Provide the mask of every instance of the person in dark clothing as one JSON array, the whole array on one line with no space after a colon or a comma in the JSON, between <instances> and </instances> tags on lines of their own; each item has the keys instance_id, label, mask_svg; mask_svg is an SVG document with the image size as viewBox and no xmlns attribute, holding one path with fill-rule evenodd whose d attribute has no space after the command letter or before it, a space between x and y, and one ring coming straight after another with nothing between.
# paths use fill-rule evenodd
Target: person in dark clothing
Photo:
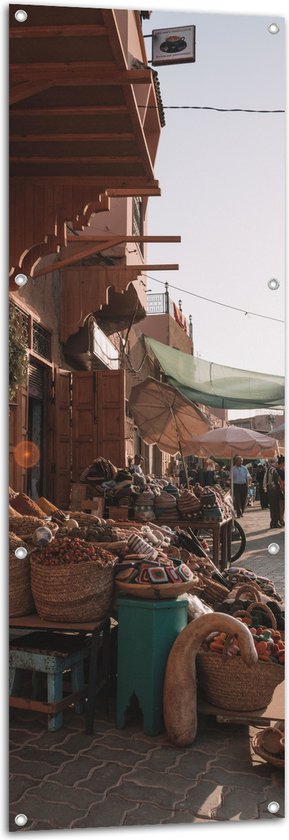
<instances>
[{"instance_id":1,"label":"person in dark clothing","mask_svg":"<svg viewBox=\"0 0 289 840\"><path fill-rule=\"evenodd\" d=\"M280 501L281 495L280 480L277 471L277 460L275 459L269 462L266 472L264 482L265 489L267 488L271 519L270 524L270 528L277 528L282 526L279 520L280 512Z\"/></svg>"},{"instance_id":2,"label":"person in dark clothing","mask_svg":"<svg viewBox=\"0 0 289 840\"><path fill-rule=\"evenodd\" d=\"M264 488L263 483L264 485L264 479L266 468L264 464L259 464L256 471L256 483L258 488L259 494L260 503L262 510L267 509L268 507L268 496L267 492Z\"/></svg>"},{"instance_id":3,"label":"person in dark clothing","mask_svg":"<svg viewBox=\"0 0 289 840\"><path fill-rule=\"evenodd\" d=\"M285 459L282 455L278 457L278 466L276 467L276 471L279 477L279 486L280 490L279 503L279 521L281 526L285 525L284 519L285 497Z\"/></svg>"}]
</instances>

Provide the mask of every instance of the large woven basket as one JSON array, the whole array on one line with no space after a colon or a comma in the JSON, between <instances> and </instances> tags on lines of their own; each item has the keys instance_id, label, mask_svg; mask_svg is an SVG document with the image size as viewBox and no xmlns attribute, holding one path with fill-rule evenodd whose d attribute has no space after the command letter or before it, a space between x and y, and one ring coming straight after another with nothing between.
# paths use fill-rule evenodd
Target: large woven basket
<instances>
[{"instance_id":1,"label":"large woven basket","mask_svg":"<svg viewBox=\"0 0 289 840\"><path fill-rule=\"evenodd\" d=\"M18 559L13 552L9 552L9 616L12 618L31 614L35 612L34 602L31 588L30 561L29 555L22 559Z\"/></svg>"},{"instance_id":2,"label":"large woven basket","mask_svg":"<svg viewBox=\"0 0 289 840\"><path fill-rule=\"evenodd\" d=\"M99 567L95 561L89 561L59 566L51 566L43 565L31 557L31 586L37 612L40 617L53 621L71 621L75 622L102 621L109 613L112 600L114 579L114 565L110 564L104 567Z\"/></svg>"},{"instance_id":3,"label":"large woven basket","mask_svg":"<svg viewBox=\"0 0 289 840\"><path fill-rule=\"evenodd\" d=\"M251 669L246 665L240 656L230 656L216 652L205 651L197 654L197 668L200 687L204 696L212 705L222 708L237 711L251 711L264 708L269 704L276 686L284 680L284 667L269 661L258 661Z\"/></svg>"}]
</instances>

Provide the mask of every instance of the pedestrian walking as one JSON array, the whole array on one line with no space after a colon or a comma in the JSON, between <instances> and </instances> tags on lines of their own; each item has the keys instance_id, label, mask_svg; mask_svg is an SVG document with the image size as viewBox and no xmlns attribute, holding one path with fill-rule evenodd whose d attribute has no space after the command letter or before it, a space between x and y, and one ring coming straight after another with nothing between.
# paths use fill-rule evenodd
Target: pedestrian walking
<instances>
[{"instance_id":1,"label":"pedestrian walking","mask_svg":"<svg viewBox=\"0 0 289 840\"><path fill-rule=\"evenodd\" d=\"M261 463L257 465L256 476L256 484L258 488L259 497L260 501L261 509L263 510L268 508L268 496L267 492L264 488L264 478L266 470L266 465Z\"/></svg>"},{"instance_id":2,"label":"pedestrian walking","mask_svg":"<svg viewBox=\"0 0 289 840\"><path fill-rule=\"evenodd\" d=\"M270 513L270 528L276 528L281 527L281 523L279 519L280 515L280 501L282 497L282 492L280 484L280 478L277 471L278 462L276 458L269 460L264 479L264 487L268 494ZM283 518L282 523L283 525Z\"/></svg>"},{"instance_id":3,"label":"pedestrian walking","mask_svg":"<svg viewBox=\"0 0 289 840\"><path fill-rule=\"evenodd\" d=\"M280 496L279 499L279 521L281 526L285 525L284 519L285 501L285 459L283 455L278 457L278 465L276 469L279 479Z\"/></svg>"},{"instance_id":4,"label":"pedestrian walking","mask_svg":"<svg viewBox=\"0 0 289 840\"><path fill-rule=\"evenodd\" d=\"M241 456L236 456L234 465L233 466L233 482L234 504L237 516L237 518L242 517L246 506L248 492L248 488L251 477L247 467L243 465L243 460Z\"/></svg>"}]
</instances>

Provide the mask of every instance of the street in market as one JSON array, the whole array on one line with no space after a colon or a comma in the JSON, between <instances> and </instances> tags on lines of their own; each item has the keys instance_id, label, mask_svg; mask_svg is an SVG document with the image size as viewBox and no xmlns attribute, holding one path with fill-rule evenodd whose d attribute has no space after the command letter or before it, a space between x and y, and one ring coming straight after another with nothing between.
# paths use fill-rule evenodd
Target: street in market
<instances>
[{"instance_id":1,"label":"street in market","mask_svg":"<svg viewBox=\"0 0 289 840\"><path fill-rule=\"evenodd\" d=\"M285 719L284 689L285 655L285 411L282 231L283 208L280 185L284 161L278 151L283 135L284 20L261 17L85 7L56 5L9 7L11 150L9 309L9 581L9 830L16 831L203 824L284 819ZM264 178L275 162L281 178L272 179L266 209L262 196ZM245 66L242 60L244 39L248 45ZM260 79L270 80L268 95Z\"/></svg>"}]
</instances>

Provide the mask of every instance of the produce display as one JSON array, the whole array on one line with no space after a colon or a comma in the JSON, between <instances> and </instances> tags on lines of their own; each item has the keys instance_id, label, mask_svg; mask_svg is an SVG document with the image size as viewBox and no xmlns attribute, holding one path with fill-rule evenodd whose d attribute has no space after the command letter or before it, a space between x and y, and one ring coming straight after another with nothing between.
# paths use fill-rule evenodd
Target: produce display
<instances>
[{"instance_id":1,"label":"produce display","mask_svg":"<svg viewBox=\"0 0 289 840\"><path fill-rule=\"evenodd\" d=\"M36 529L43 526L44 520L40 518L33 515L24 515L19 518L17 517L9 517L9 529L25 540L33 541L33 536ZM58 529L58 524L49 521L49 528L54 535Z\"/></svg>"},{"instance_id":2,"label":"produce display","mask_svg":"<svg viewBox=\"0 0 289 840\"><path fill-rule=\"evenodd\" d=\"M40 506L28 496L24 493L20 493L14 497L10 501L10 505L17 511L22 515L35 516L39 519L47 519L47 513L44 513Z\"/></svg>"},{"instance_id":3,"label":"produce display","mask_svg":"<svg viewBox=\"0 0 289 840\"><path fill-rule=\"evenodd\" d=\"M44 496L37 499L37 504L46 516L52 517L62 521L67 519L67 517L62 510L61 510L48 500Z\"/></svg>"},{"instance_id":4,"label":"produce display","mask_svg":"<svg viewBox=\"0 0 289 840\"><path fill-rule=\"evenodd\" d=\"M256 651L258 655L258 659L262 661L270 661L280 665L284 665L285 659L285 641L282 640L280 631L274 629L270 629L258 623L258 619L252 619L241 616L239 620L247 626L252 636ZM218 633L205 643L205 648L211 651L229 656L238 656L241 654L237 638L228 638L225 633Z\"/></svg>"},{"instance_id":5,"label":"produce display","mask_svg":"<svg viewBox=\"0 0 289 840\"><path fill-rule=\"evenodd\" d=\"M116 558L114 555L102 548L77 538L72 539L66 538L61 539L55 538L49 545L34 553L34 560L38 561L41 565L52 566L57 566L67 564L76 564L91 561L95 562L100 568L109 565L114 565Z\"/></svg>"}]
</instances>

